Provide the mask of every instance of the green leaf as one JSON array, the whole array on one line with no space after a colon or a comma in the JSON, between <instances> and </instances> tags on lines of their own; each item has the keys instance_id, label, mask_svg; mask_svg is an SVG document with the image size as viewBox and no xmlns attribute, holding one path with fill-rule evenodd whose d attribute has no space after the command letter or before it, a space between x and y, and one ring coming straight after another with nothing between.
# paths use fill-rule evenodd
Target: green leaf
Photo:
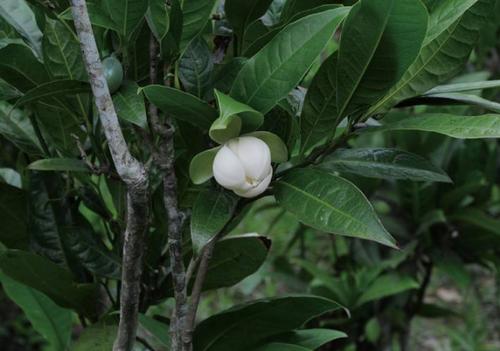
<instances>
[{"instance_id":1,"label":"green leaf","mask_svg":"<svg viewBox=\"0 0 500 351\"><path fill-rule=\"evenodd\" d=\"M308 321L327 312L338 310L340 306L332 301L324 298L312 296L288 296L284 297L258 300L234 307L211 317L201 322L195 330L194 339L194 351L231 351L235 350L244 351L250 350L269 336L275 335L298 328Z\"/></svg>"},{"instance_id":2,"label":"green leaf","mask_svg":"<svg viewBox=\"0 0 500 351\"><path fill-rule=\"evenodd\" d=\"M247 61L239 73L233 85L230 95L236 100L246 104L265 114L291 91L299 82L330 39L336 29L350 9L342 7L307 16L287 26L277 35L260 51Z\"/></svg>"},{"instance_id":3,"label":"green leaf","mask_svg":"<svg viewBox=\"0 0 500 351\"><path fill-rule=\"evenodd\" d=\"M87 82L72 80L55 80L41 84L25 93L21 98L16 101L15 107L41 100L48 100L52 102L50 98L62 96L68 96L80 93L85 93L90 92L90 86Z\"/></svg>"},{"instance_id":4,"label":"green leaf","mask_svg":"<svg viewBox=\"0 0 500 351\"><path fill-rule=\"evenodd\" d=\"M191 160L189 170L189 174L191 179L194 184L201 184L213 177L213 162L218 151L219 151L220 147L216 147L202 152L198 154Z\"/></svg>"},{"instance_id":5,"label":"green leaf","mask_svg":"<svg viewBox=\"0 0 500 351\"><path fill-rule=\"evenodd\" d=\"M107 29L110 29L119 32L120 30L118 27L108 15L102 8L100 4L89 2L87 2L87 8L90 20L92 25L95 26ZM71 7L69 7L59 15L59 18L66 20L73 21L73 15L72 17Z\"/></svg>"},{"instance_id":6,"label":"green leaf","mask_svg":"<svg viewBox=\"0 0 500 351\"><path fill-rule=\"evenodd\" d=\"M389 273L380 276L367 288L359 298L357 302L357 306L360 306L368 302L377 300L382 298L401 293L408 290L420 288L418 282L409 276L402 276L393 273Z\"/></svg>"},{"instance_id":7,"label":"green leaf","mask_svg":"<svg viewBox=\"0 0 500 351\"><path fill-rule=\"evenodd\" d=\"M72 317L71 312L58 306L43 294L35 290L17 282L0 272L0 281L7 296L19 306L24 312L34 329L42 335L48 343L51 349L55 351L64 351L68 349L68 345L70 341L72 329Z\"/></svg>"},{"instance_id":8,"label":"green leaf","mask_svg":"<svg viewBox=\"0 0 500 351\"><path fill-rule=\"evenodd\" d=\"M182 5L183 23L182 34L180 44L180 51L183 52L194 38L200 35L209 21L211 13L217 0L184 0Z\"/></svg>"},{"instance_id":9,"label":"green leaf","mask_svg":"<svg viewBox=\"0 0 500 351\"><path fill-rule=\"evenodd\" d=\"M7 250L0 254L0 269L8 276L13 279L45 294L60 306L66 308L72 308L79 312L88 316L95 315L96 303L98 296L98 289L96 285L92 284L79 284L74 281L71 273L67 270L45 258L29 252L14 250Z\"/></svg>"},{"instance_id":10,"label":"green leaf","mask_svg":"<svg viewBox=\"0 0 500 351\"><path fill-rule=\"evenodd\" d=\"M26 221L28 217L28 205L25 191L3 183L0 183L0 221L2 225L0 228L0 242L9 248L18 249L28 249L29 245L29 234Z\"/></svg>"},{"instance_id":11,"label":"green leaf","mask_svg":"<svg viewBox=\"0 0 500 351\"><path fill-rule=\"evenodd\" d=\"M263 141L267 144L270 149L271 153L271 158L272 162L281 163L288 161L288 151L287 147L281 138L275 134L270 132L264 131L257 131L250 133L246 134L246 136L252 136L257 138Z\"/></svg>"},{"instance_id":12,"label":"green leaf","mask_svg":"<svg viewBox=\"0 0 500 351\"><path fill-rule=\"evenodd\" d=\"M456 221L472 225L476 227L480 228L500 237L500 220L492 218L479 209L475 209L471 208L462 210L452 215L450 219Z\"/></svg>"},{"instance_id":13,"label":"green leaf","mask_svg":"<svg viewBox=\"0 0 500 351\"><path fill-rule=\"evenodd\" d=\"M348 336L344 333L336 330L330 329L306 329L304 330L297 330L278 335L272 338L272 341L287 344L291 344L300 346L308 349L315 350L327 343L340 338L345 338Z\"/></svg>"},{"instance_id":14,"label":"green leaf","mask_svg":"<svg viewBox=\"0 0 500 351\"><path fill-rule=\"evenodd\" d=\"M138 93L139 87L134 81L127 81L122 84L120 88L113 96L113 102L117 113L120 118L136 125L142 128L147 128L147 121L146 110L143 95Z\"/></svg>"},{"instance_id":15,"label":"green leaf","mask_svg":"<svg viewBox=\"0 0 500 351\"><path fill-rule=\"evenodd\" d=\"M264 15L269 7L273 0L257 0L253 1L241 0L226 0L224 6L224 10L230 24L239 40L242 40L244 31L250 23Z\"/></svg>"},{"instance_id":16,"label":"green leaf","mask_svg":"<svg viewBox=\"0 0 500 351\"><path fill-rule=\"evenodd\" d=\"M275 183L275 195L280 204L286 209L297 216L299 220L305 224L325 232L375 241L391 247L396 247L395 241L382 225L369 201L355 185L344 179L316 169L299 169L291 172Z\"/></svg>"},{"instance_id":17,"label":"green leaf","mask_svg":"<svg viewBox=\"0 0 500 351\"><path fill-rule=\"evenodd\" d=\"M101 322L100 322L85 329L77 341L73 346L71 350L74 351L109 351L113 349L113 345L116 337L118 328L117 325L107 325Z\"/></svg>"},{"instance_id":18,"label":"green leaf","mask_svg":"<svg viewBox=\"0 0 500 351\"><path fill-rule=\"evenodd\" d=\"M428 44L452 26L456 20L458 20L469 8L475 4L479 0L452 0L450 1L441 1L434 6L429 17L429 28L426 37L424 41L424 45Z\"/></svg>"},{"instance_id":19,"label":"green leaf","mask_svg":"<svg viewBox=\"0 0 500 351\"><path fill-rule=\"evenodd\" d=\"M217 111L214 109L207 103L190 94L184 92L180 90L169 87L158 85L150 85L141 89L141 90L149 101L165 112L173 115L174 117L187 122L199 128L208 130L217 116Z\"/></svg>"},{"instance_id":20,"label":"green leaf","mask_svg":"<svg viewBox=\"0 0 500 351\"><path fill-rule=\"evenodd\" d=\"M179 77L186 91L200 98L204 98L211 84L212 74L214 67L214 62L212 53L206 41L202 38L196 38L189 45L181 58L179 65Z\"/></svg>"},{"instance_id":21,"label":"green leaf","mask_svg":"<svg viewBox=\"0 0 500 351\"><path fill-rule=\"evenodd\" d=\"M169 332L169 326L166 324L143 314L139 314L139 322L142 327L149 333L164 347L169 348L171 343Z\"/></svg>"},{"instance_id":22,"label":"green leaf","mask_svg":"<svg viewBox=\"0 0 500 351\"><path fill-rule=\"evenodd\" d=\"M254 349L251 350L253 351L312 351L312 349L290 344L275 342L271 343L269 343Z\"/></svg>"},{"instance_id":23,"label":"green leaf","mask_svg":"<svg viewBox=\"0 0 500 351\"><path fill-rule=\"evenodd\" d=\"M74 33L64 24L58 20L47 19L45 27L43 42L43 46L44 62L47 69L54 78L59 79L67 79L84 81L88 80L84 65L79 43Z\"/></svg>"},{"instance_id":24,"label":"green leaf","mask_svg":"<svg viewBox=\"0 0 500 351\"><path fill-rule=\"evenodd\" d=\"M201 192L198 196L192 211L191 222L191 236L194 253L199 254L203 247L217 235L231 219L238 201L237 197L223 190L217 190L212 189Z\"/></svg>"},{"instance_id":25,"label":"green leaf","mask_svg":"<svg viewBox=\"0 0 500 351\"><path fill-rule=\"evenodd\" d=\"M0 16L30 43L30 45L40 59L42 56L42 37L43 35L38 26L36 20L35 15L25 0L2 0L0 3Z\"/></svg>"},{"instance_id":26,"label":"green leaf","mask_svg":"<svg viewBox=\"0 0 500 351\"><path fill-rule=\"evenodd\" d=\"M19 97L23 95L20 91L10 84L1 78L0 79L0 100L10 100Z\"/></svg>"},{"instance_id":27,"label":"green leaf","mask_svg":"<svg viewBox=\"0 0 500 351\"><path fill-rule=\"evenodd\" d=\"M338 62L337 55L333 54L322 65L315 76L307 92L300 120L301 142L301 154L305 154L321 143L330 140L334 136L336 127L340 121L338 117L336 100L337 86L336 76Z\"/></svg>"},{"instance_id":28,"label":"green leaf","mask_svg":"<svg viewBox=\"0 0 500 351\"><path fill-rule=\"evenodd\" d=\"M151 29L157 40L160 42L164 39L168 32L170 27L170 23L169 12L167 6L167 2L162 0L149 0L149 6L146 18Z\"/></svg>"},{"instance_id":29,"label":"green leaf","mask_svg":"<svg viewBox=\"0 0 500 351\"><path fill-rule=\"evenodd\" d=\"M490 138L500 138L500 114L490 114L475 116L461 116L439 113L427 114L422 114L417 117L412 117L404 119L385 125L381 127L367 128L366 131L392 131L411 130L433 132L446 135L454 138L465 139Z\"/></svg>"},{"instance_id":30,"label":"green leaf","mask_svg":"<svg viewBox=\"0 0 500 351\"><path fill-rule=\"evenodd\" d=\"M425 95L429 95L447 93L456 93L460 92L480 90L487 89L496 88L500 87L500 80L491 80L489 81L483 81L462 83L458 83L442 85L436 87L426 92Z\"/></svg>"},{"instance_id":31,"label":"green leaf","mask_svg":"<svg viewBox=\"0 0 500 351\"><path fill-rule=\"evenodd\" d=\"M386 95L370 108L366 116L379 112L387 111L401 101L424 93L435 86L444 82L462 71L464 65L477 41L480 29L487 19L492 10L494 1L490 0L478 0L476 4L466 11L464 15L440 35L423 47L419 55L400 80Z\"/></svg>"},{"instance_id":32,"label":"green leaf","mask_svg":"<svg viewBox=\"0 0 500 351\"><path fill-rule=\"evenodd\" d=\"M25 92L49 80L49 78L44 66L37 60L30 49L26 45L14 44L10 44L0 50L0 76L7 82L22 92Z\"/></svg>"},{"instance_id":33,"label":"green leaf","mask_svg":"<svg viewBox=\"0 0 500 351\"><path fill-rule=\"evenodd\" d=\"M337 75L337 102L339 118L352 113L358 113L383 96L401 77L417 56L426 33L428 17L426 7L418 0L391 0L373 1L361 0L352 10L347 18L343 27L338 56Z\"/></svg>"},{"instance_id":34,"label":"green leaf","mask_svg":"<svg viewBox=\"0 0 500 351\"><path fill-rule=\"evenodd\" d=\"M160 43L160 52L161 56L164 60L168 62L173 60L177 58L179 54L180 50L180 45L183 28L183 15L180 0L172 0L170 7L168 10L169 22L169 27L168 31L166 35Z\"/></svg>"},{"instance_id":35,"label":"green leaf","mask_svg":"<svg viewBox=\"0 0 500 351\"><path fill-rule=\"evenodd\" d=\"M216 97L220 112L219 116L213 123L210 128L209 134L212 139L220 144L222 144L229 140L238 136L243 132L244 133L253 131L262 125L264 118L263 114L255 110L247 105L237 101L231 97L215 90Z\"/></svg>"},{"instance_id":36,"label":"green leaf","mask_svg":"<svg viewBox=\"0 0 500 351\"><path fill-rule=\"evenodd\" d=\"M404 179L416 181L426 181L451 182L451 180L444 171L434 165L429 161L420 156L400 150L381 148L356 148L354 149L341 149L332 154L328 155L322 162L319 167L326 170L335 171L373 178L388 179Z\"/></svg>"},{"instance_id":37,"label":"green leaf","mask_svg":"<svg viewBox=\"0 0 500 351\"><path fill-rule=\"evenodd\" d=\"M406 100L410 102L414 100L418 102L418 104L434 105L435 104L439 105L446 104L461 104L477 106L489 111L493 112L500 113L500 103L494 102L475 95L464 94L458 93L443 93L439 94L426 95L422 97L418 97L414 99Z\"/></svg>"},{"instance_id":38,"label":"green leaf","mask_svg":"<svg viewBox=\"0 0 500 351\"><path fill-rule=\"evenodd\" d=\"M123 44L128 45L132 35L142 22L148 8L148 1L142 0L103 0L102 5L104 10L116 26L124 42Z\"/></svg>"},{"instance_id":39,"label":"green leaf","mask_svg":"<svg viewBox=\"0 0 500 351\"><path fill-rule=\"evenodd\" d=\"M22 183L21 176L16 170L9 168L0 168L0 182L2 182L13 187L20 189L22 189Z\"/></svg>"},{"instance_id":40,"label":"green leaf","mask_svg":"<svg viewBox=\"0 0 500 351\"><path fill-rule=\"evenodd\" d=\"M41 149L33 127L26 113L19 109L14 109L12 105L4 101L0 101L0 134L23 151L29 154L41 155Z\"/></svg>"},{"instance_id":41,"label":"green leaf","mask_svg":"<svg viewBox=\"0 0 500 351\"><path fill-rule=\"evenodd\" d=\"M67 158L53 158L49 159L44 159L38 160L32 163L28 167L28 169L40 171L61 171L84 172L90 172L90 170L86 164L82 160Z\"/></svg>"},{"instance_id":42,"label":"green leaf","mask_svg":"<svg viewBox=\"0 0 500 351\"><path fill-rule=\"evenodd\" d=\"M236 284L257 271L265 261L271 245L270 240L265 237L251 234L248 235L232 236L218 242L215 247L212 258L209 264L206 279L203 286L204 291L232 286Z\"/></svg>"},{"instance_id":43,"label":"green leaf","mask_svg":"<svg viewBox=\"0 0 500 351\"><path fill-rule=\"evenodd\" d=\"M312 9L318 7L335 3L339 3L339 1L333 0L287 0L285 3L280 16L280 23L288 21L298 14Z\"/></svg>"}]
</instances>

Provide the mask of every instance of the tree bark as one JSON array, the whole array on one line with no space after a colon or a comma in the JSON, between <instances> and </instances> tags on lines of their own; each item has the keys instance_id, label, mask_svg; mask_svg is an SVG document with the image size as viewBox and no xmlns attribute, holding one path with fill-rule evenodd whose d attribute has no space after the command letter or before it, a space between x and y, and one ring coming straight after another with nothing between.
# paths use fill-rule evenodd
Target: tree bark
<instances>
[{"instance_id":1,"label":"tree bark","mask_svg":"<svg viewBox=\"0 0 500 351\"><path fill-rule=\"evenodd\" d=\"M123 135L104 74L95 39L92 29L85 0L72 0L72 13L92 91L113 161L118 174L127 187L127 209L126 228L123 249L122 274L122 286L120 300L120 320L117 337L114 344L113 351L130 351L134 345L138 320L138 310L140 294L140 281L142 270L143 242L148 223L148 178L145 166L131 155Z\"/></svg>"}]
</instances>

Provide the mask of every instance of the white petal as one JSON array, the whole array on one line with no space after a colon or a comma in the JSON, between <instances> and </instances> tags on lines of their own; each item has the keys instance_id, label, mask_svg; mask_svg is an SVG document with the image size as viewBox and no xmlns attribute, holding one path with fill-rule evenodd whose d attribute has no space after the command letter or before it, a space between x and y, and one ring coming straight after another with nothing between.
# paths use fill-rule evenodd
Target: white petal
<instances>
[{"instance_id":1,"label":"white petal","mask_svg":"<svg viewBox=\"0 0 500 351\"><path fill-rule=\"evenodd\" d=\"M246 176L251 179L258 181L263 179L269 173L269 169L271 166L271 155L270 150L266 143L259 139L254 137L238 137L237 149L235 151L233 145L230 145L235 152L240 160L245 170Z\"/></svg>"},{"instance_id":2,"label":"white petal","mask_svg":"<svg viewBox=\"0 0 500 351\"><path fill-rule=\"evenodd\" d=\"M223 187L231 190L244 187L245 183L245 171L240 161L234 152L228 147L225 144L216 154L213 164L213 173L216 180Z\"/></svg>"},{"instance_id":3,"label":"white petal","mask_svg":"<svg viewBox=\"0 0 500 351\"><path fill-rule=\"evenodd\" d=\"M239 190L234 190L235 193L241 197L250 198L257 196L264 192L268 187L271 181L272 177L272 167L270 172L257 186L245 191Z\"/></svg>"}]
</instances>

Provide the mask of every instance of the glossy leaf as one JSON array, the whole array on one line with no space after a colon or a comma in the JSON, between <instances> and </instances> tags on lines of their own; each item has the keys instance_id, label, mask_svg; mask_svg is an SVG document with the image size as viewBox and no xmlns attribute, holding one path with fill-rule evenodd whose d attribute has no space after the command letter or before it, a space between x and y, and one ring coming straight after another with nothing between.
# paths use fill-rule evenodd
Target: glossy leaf
<instances>
[{"instance_id":1,"label":"glossy leaf","mask_svg":"<svg viewBox=\"0 0 500 351\"><path fill-rule=\"evenodd\" d=\"M170 27L170 22L169 13L166 2L162 0L149 0L149 7L147 13L147 19L150 27L157 40L160 42L164 39L168 32Z\"/></svg>"},{"instance_id":2,"label":"glossy leaf","mask_svg":"<svg viewBox=\"0 0 500 351\"><path fill-rule=\"evenodd\" d=\"M273 342L280 342L280 343L297 345L308 349L315 350L319 348L325 344L334 340L348 337L345 333L335 330L329 329L306 329L304 330L297 330L278 335L272 338Z\"/></svg>"},{"instance_id":3,"label":"glossy leaf","mask_svg":"<svg viewBox=\"0 0 500 351\"><path fill-rule=\"evenodd\" d=\"M13 279L45 294L60 306L67 308L72 308L88 316L94 315L96 306L95 302L97 298L97 287L93 284L79 284L73 281L73 277L70 272L60 266L41 256L29 252L14 250L8 250L0 254L0 269L8 276Z\"/></svg>"},{"instance_id":4,"label":"glossy leaf","mask_svg":"<svg viewBox=\"0 0 500 351\"><path fill-rule=\"evenodd\" d=\"M464 15L441 34L422 48L419 55L396 85L394 85L386 95L370 108L367 115L386 111L401 101L424 93L435 86L448 80L462 70L464 65L477 41L481 27L486 21L493 7L494 0L478 0L476 4L466 11Z\"/></svg>"},{"instance_id":5,"label":"glossy leaf","mask_svg":"<svg viewBox=\"0 0 500 351\"><path fill-rule=\"evenodd\" d=\"M429 95L447 93L455 93L471 91L487 89L496 88L500 88L500 80L491 80L487 81L483 81L462 83L458 83L442 85L433 88L425 93L425 95Z\"/></svg>"},{"instance_id":6,"label":"glossy leaf","mask_svg":"<svg viewBox=\"0 0 500 351\"><path fill-rule=\"evenodd\" d=\"M378 277L374 281L362 294L357 301L357 306L360 306L368 302L378 300L385 297L397 294L409 290L419 288L420 285L411 276L402 276L392 273L384 274Z\"/></svg>"},{"instance_id":7,"label":"glossy leaf","mask_svg":"<svg viewBox=\"0 0 500 351\"><path fill-rule=\"evenodd\" d=\"M210 189L200 193L193 207L191 219L191 236L193 248L196 254L199 254L203 247L218 234L219 234L232 217L238 201L237 197L223 190L214 190Z\"/></svg>"},{"instance_id":8,"label":"glossy leaf","mask_svg":"<svg viewBox=\"0 0 500 351\"><path fill-rule=\"evenodd\" d=\"M26 219L28 216L28 205L25 191L3 183L0 183L0 220L2 224L0 228L0 242L9 248L18 249L28 249L29 245L29 234L27 226Z\"/></svg>"},{"instance_id":9,"label":"glossy leaf","mask_svg":"<svg viewBox=\"0 0 500 351\"><path fill-rule=\"evenodd\" d=\"M321 143L330 139L334 136L335 128L339 122L336 99L337 87L336 75L338 62L337 55L332 55L321 66L314 78L307 92L300 120L301 144L301 154L305 154Z\"/></svg>"},{"instance_id":10,"label":"glossy leaf","mask_svg":"<svg viewBox=\"0 0 500 351\"><path fill-rule=\"evenodd\" d=\"M2 182L13 187L20 189L22 189L22 183L21 176L16 170L9 168L0 168L0 182Z\"/></svg>"},{"instance_id":11,"label":"glossy leaf","mask_svg":"<svg viewBox=\"0 0 500 351\"><path fill-rule=\"evenodd\" d=\"M119 32L120 30L107 13L102 9L101 4L89 2L87 2L87 8L90 20L92 25L95 26L107 29L110 29ZM73 19L71 11L71 8L68 8L60 14L59 18L66 20L72 21Z\"/></svg>"},{"instance_id":12,"label":"glossy leaf","mask_svg":"<svg viewBox=\"0 0 500 351\"><path fill-rule=\"evenodd\" d=\"M168 325L153 318L143 314L139 314L139 322L142 327L149 333L164 347L169 348L171 341L169 333L169 327Z\"/></svg>"},{"instance_id":13,"label":"glossy leaf","mask_svg":"<svg viewBox=\"0 0 500 351\"><path fill-rule=\"evenodd\" d=\"M82 161L77 159L65 158L53 158L51 159L44 159L38 160L30 164L28 168L32 170L43 171L61 171L84 172L90 172L90 170L86 164Z\"/></svg>"},{"instance_id":14,"label":"glossy leaf","mask_svg":"<svg viewBox=\"0 0 500 351\"><path fill-rule=\"evenodd\" d=\"M85 93L90 92L90 86L87 82L72 80L55 80L41 84L25 93L21 98L16 101L15 106L17 107L29 103L41 100L49 100L54 97L69 96L80 93Z\"/></svg>"},{"instance_id":15,"label":"glossy leaf","mask_svg":"<svg viewBox=\"0 0 500 351\"><path fill-rule=\"evenodd\" d=\"M500 138L500 114L490 114L475 116L461 116L439 113L433 114L422 114L417 117L408 118L385 125L381 127L370 128L366 131L384 131L409 130L433 132L446 135L454 138L465 139L490 138Z\"/></svg>"},{"instance_id":16,"label":"glossy leaf","mask_svg":"<svg viewBox=\"0 0 500 351\"><path fill-rule=\"evenodd\" d=\"M202 152L198 154L191 160L189 170L189 174L191 179L194 184L201 184L213 177L213 162L218 151L221 147L216 147Z\"/></svg>"},{"instance_id":17,"label":"glossy leaf","mask_svg":"<svg viewBox=\"0 0 500 351\"><path fill-rule=\"evenodd\" d=\"M147 128L147 119L144 98L139 92L139 87L136 82L127 81L122 84L120 88L113 96L113 102L119 118L134 124L142 128Z\"/></svg>"},{"instance_id":18,"label":"glossy leaf","mask_svg":"<svg viewBox=\"0 0 500 351\"><path fill-rule=\"evenodd\" d=\"M356 148L354 149L341 149L332 154L328 155L319 166L326 170L354 174L365 177L385 179L406 179L416 181L426 181L451 182L451 180L444 171L434 165L429 161L420 156L400 150L395 149L377 148Z\"/></svg>"},{"instance_id":19,"label":"glossy leaf","mask_svg":"<svg viewBox=\"0 0 500 351\"><path fill-rule=\"evenodd\" d=\"M4 19L7 22L29 42L31 46L40 58L42 57L42 37L43 35L38 26L36 20L34 13L28 5L25 0L2 0L0 3L0 17Z\"/></svg>"},{"instance_id":20,"label":"glossy leaf","mask_svg":"<svg viewBox=\"0 0 500 351\"><path fill-rule=\"evenodd\" d=\"M216 0L184 0L182 5L183 21L182 34L180 44L181 53L189 45L191 41L201 34L207 23L209 21L210 15L215 5Z\"/></svg>"},{"instance_id":21,"label":"glossy leaf","mask_svg":"<svg viewBox=\"0 0 500 351\"><path fill-rule=\"evenodd\" d=\"M337 81L337 102L339 118L352 113L358 113L383 96L401 77L417 56L426 33L428 16L425 6L418 0L398 0L368 1L364 0L355 5L347 18L343 27L338 56Z\"/></svg>"},{"instance_id":22,"label":"glossy leaf","mask_svg":"<svg viewBox=\"0 0 500 351\"><path fill-rule=\"evenodd\" d=\"M21 150L30 154L41 155L41 149L33 127L26 113L20 109L16 109L8 103L0 100L0 134L15 145Z\"/></svg>"},{"instance_id":23,"label":"glossy leaf","mask_svg":"<svg viewBox=\"0 0 500 351\"><path fill-rule=\"evenodd\" d=\"M220 113L218 118L213 123L210 128L209 134L212 139L220 144L222 144L229 140L238 136L242 133L253 131L259 127L263 123L264 119L263 114L255 110L251 107L236 100L231 97L216 90L215 93Z\"/></svg>"},{"instance_id":24,"label":"glossy leaf","mask_svg":"<svg viewBox=\"0 0 500 351\"><path fill-rule=\"evenodd\" d=\"M128 45L131 37L135 30L139 27L143 20L148 7L148 1L142 0L103 0L102 3L103 9L115 24L119 34L121 35L124 40L124 44Z\"/></svg>"},{"instance_id":25,"label":"glossy leaf","mask_svg":"<svg viewBox=\"0 0 500 351\"><path fill-rule=\"evenodd\" d=\"M271 162L282 163L288 161L288 150L286 145L280 137L273 133L265 131L257 131L251 133L245 134L248 136L252 136L257 138L263 141L267 144L270 149L271 153Z\"/></svg>"},{"instance_id":26,"label":"glossy leaf","mask_svg":"<svg viewBox=\"0 0 500 351\"><path fill-rule=\"evenodd\" d=\"M253 21L264 15L272 2L272 0L257 0L253 1L241 0L227 0L224 5L224 9L227 17L237 37L241 39L243 38L243 34L247 26Z\"/></svg>"},{"instance_id":27,"label":"glossy leaf","mask_svg":"<svg viewBox=\"0 0 500 351\"><path fill-rule=\"evenodd\" d=\"M198 97L203 99L211 84L212 74L214 67L212 52L203 38L196 38L189 45L181 58L179 65L179 77L185 89L190 93Z\"/></svg>"},{"instance_id":28,"label":"glossy leaf","mask_svg":"<svg viewBox=\"0 0 500 351\"><path fill-rule=\"evenodd\" d=\"M274 343L269 343L254 349L252 350L257 351L312 351L312 349L296 345L277 342L272 342Z\"/></svg>"},{"instance_id":29,"label":"glossy leaf","mask_svg":"<svg viewBox=\"0 0 500 351\"><path fill-rule=\"evenodd\" d=\"M355 185L344 179L316 169L300 169L291 172L275 183L274 193L281 206L297 216L300 221L307 225L326 232L375 241L391 247L395 247L395 241L383 226L371 205L364 195Z\"/></svg>"},{"instance_id":30,"label":"glossy leaf","mask_svg":"<svg viewBox=\"0 0 500 351\"><path fill-rule=\"evenodd\" d=\"M25 92L35 87L39 84L43 83L49 80L47 72L45 68L35 57L28 46L20 44L10 44L0 50L0 76L7 82L22 92Z\"/></svg>"},{"instance_id":31,"label":"glossy leaf","mask_svg":"<svg viewBox=\"0 0 500 351\"><path fill-rule=\"evenodd\" d=\"M149 101L154 104L160 109L174 116L174 117L187 122L199 128L208 130L217 116L217 111L205 102L192 95L173 88L159 85L150 85L141 89L141 90Z\"/></svg>"},{"instance_id":32,"label":"glossy leaf","mask_svg":"<svg viewBox=\"0 0 500 351\"><path fill-rule=\"evenodd\" d=\"M350 8L339 8L307 16L287 26L266 46L254 56L247 61L239 73L233 85L230 95L236 100L246 104L265 114L292 90L300 81L310 66L319 55L333 34L336 29L348 12Z\"/></svg>"},{"instance_id":33,"label":"glossy leaf","mask_svg":"<svg viewBox=\"0 0 500 351\"><path fill-rule=\"evenodd\" d=\"M0 100L10 100L19 97L23 95L20 91L10 84L4 80L0 78Z\"/></svg>"},{"instance_id":34,"label":"glossy leaf","mask_svg":"<svg viewBox=\"0 0 500 351\"><path fill-rule=\"evenodd\" d=\"M21 308L30 322L34 329L42 335L48 343L51 349L57 351L63 351L67 350L70 341L72 328L72 316L71 311L58 306L43 294L12 279L0 273L0 279L3 289L7 296Z\"/></svg>"},{"instance_id":35,"label":"glossy leaf","mask_svg":"<svg viewBox=\"0 0 500 351\"><path fill-rule=\"evenodd\" d=\"M199 324L194 335L194 351L220 351L239 350L243 351L250 350L265 339L270 336L289 331L300 327L309 320L322 314L340 309L338 304L330 300L318 297L308 296L287 296L283 297L259 300L250 302L243 305L237 306L208 318Z\"/></svg>"},{"instance_id":36,"label":"glossy leaf","mask_svg":"<svg viewBox=\"0 0 500 351\"><path fill-rule=\"evenodd\" d=\"M44 63L50 73L54 78L86 81L87 77L80 49L80 45L74 33L65 25L60 21L48 19L46 23L43 40L43 45Z\"/></svg>"},{"instance_id":37,"label":"glossy leaf","mask_svg":"<svg viewBox=\"0 0 500 351\"><path fill-rule=\"evenodd\" d=\"M470 94L452 93L442 93L438 94L426 95L420 98L411 99L406 101L411 103L414 99L419 104L437 105L456 104L460 104L476 106L492 112L500 113L500 103L494 102L475 95ZM405 101L403 104L407 103Z\"/></svg>"},{"instance_id":38,"label":"glossy leaf","mask_svg":"<svg viewBox=\"0 0 500 351\"><path fill-rule=\"evenodd\" d=\"M285 22L289 20L299 13L318 7L329 4L339 3L339 1L333 0L287 0L284 5L280 17L280 22Z\"/></svg>"}]
</instances>

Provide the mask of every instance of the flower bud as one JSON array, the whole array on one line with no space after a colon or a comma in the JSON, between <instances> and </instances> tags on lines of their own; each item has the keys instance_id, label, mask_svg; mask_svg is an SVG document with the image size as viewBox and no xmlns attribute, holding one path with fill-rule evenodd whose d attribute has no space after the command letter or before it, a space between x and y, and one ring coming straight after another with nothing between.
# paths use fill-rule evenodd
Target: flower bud
<instances>
[{"instance_id":1,"label":"flower bud","mask_svg":"<svg viewBox=\"0 0 500 351\"><path fill-rule=\"evenodd\" d=\"M244 137L240 137L229 140L216 154L213 164L213 173L216 180L220 185L227 189L233 190L238 196L250 198L257 196L266 190L270 183L272 177L271 154L268 145L260 139L253 137L248 136Z\"/></svg>"}]
</instances>

